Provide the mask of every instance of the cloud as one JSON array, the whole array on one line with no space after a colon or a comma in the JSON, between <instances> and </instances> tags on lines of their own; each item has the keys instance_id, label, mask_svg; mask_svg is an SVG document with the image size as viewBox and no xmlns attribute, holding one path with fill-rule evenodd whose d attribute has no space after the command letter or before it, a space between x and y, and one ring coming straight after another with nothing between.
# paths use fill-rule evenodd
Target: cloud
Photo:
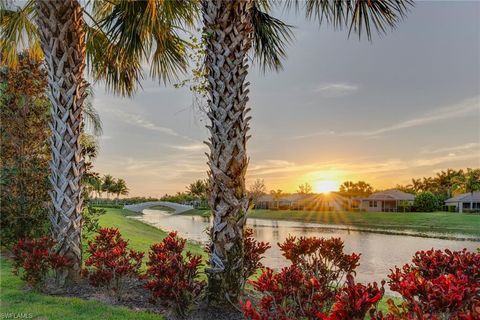
<instances>
[{"instance_id":1,"label":"cloud","mask_svg":"<svg viewBox=\"0 0 480 320\"><path fill-rule=\"evenodd\" d=\"M449 153L453 153L456 151L472 150L476 149L480 149L480 143L476 142L469 142L471 143L466 143L461 145L457 145L448 147L444 147L440 148L432 149L427 148L420 151L421 154L433 154L449 152Z\"/></svg>"},{"instance_id":2,"label":"cloud","mask_svg":"<svg viewBox=\"0 0 480 320\"><path fill-rule=\"evenodd\" d=\"M345 133L349 135L374 136L387 132L421 126L435 122L458 117L466 115L475 111L478 113L480 110L479 97L466 99L455 105L439 109L434 112L407 120L388 126L374 130L368 131L361 131Z\"/></svg>"},{"instance_id":3,"label":"cloud","mask_svg":"<svg viewBox=\"0 0 480 320\"><path fill-rule=\"evenodd\" d=\"M195 144L183 145L169 145L169 147L179 150L186 151L197 151L207 149L207 146L203 143L193 143Z\"/></svg>"},{"instance_id":4,"label":"cloud","mask_svg":"<svg viewBox=\"0 0 480 320\"><path fill-rule=\"evenodd\" d=\"M346 83L331 83L327 84L322 84L315 89L314 92L319 92L322 96L327 97L340 97L352 94L358 91L358 87L359 86Z\"/></svg>"},{"instance_id":5,"label":"cloud","mask_svg":"<svg viewBox=\"0 0 480 320\"><path fill-rule=\"evenodd\" d=\"M422 115L387 126L372 130L341 132L337 132L330 130L323 130L307 134L295 136L291 139L298 139L329 135L344 136L352 136L373 137L378 136L384 133L422 126L436 122L450 119L465 116L474 112L480 115L480 111L479 96L465 99L458 103L447 107L441 108L429 113Z\"/></svg>"}]
</instances>

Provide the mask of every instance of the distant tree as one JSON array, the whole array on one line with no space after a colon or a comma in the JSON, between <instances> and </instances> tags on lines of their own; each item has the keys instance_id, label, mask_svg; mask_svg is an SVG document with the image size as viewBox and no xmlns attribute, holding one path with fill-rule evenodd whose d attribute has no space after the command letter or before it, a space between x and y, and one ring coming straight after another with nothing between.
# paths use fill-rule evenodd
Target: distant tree
<instances>
[{"instance_id":1,"label":"distant tree","mask_svg":"<svg viewBox=\"0 0 480 320\"><path fill-rule=\"evenodd\" d=\"M248 191L249 197L254 204L256 204L261 196L265 195L266 193L266 187L263 179L256 179L250 187Z\"/></svg>"},{"instance_id":2,"label":"distant tree","mask_svg":"<svg viewBox=\"0 0 480 320\"><path fill-rule=\"evenodd\" d=\"M208 196L208 191L209 189L207 180L203 180L199 179L192 183L188 186L187 187L188 192L192 195L200 199L201 200L206 200Z\"/></svg>"},{"instance_id":3,"label":"distant tree","mask_svg":"<svg viewBox=\"0 0 480 320\"><path fill-rule=\"evenodd\" d=\"M409 185L403 185L397 184L395 187L395 189L400 191L412 194L415 194L415 190Z\"/></svg>"},{"instance_id":4,"label":"distant tree","mask_svg":"<svg viewBox=\"0 0 480 320\"><path fill-rule=\"evenodd\" d=\"M112 193L116 194L116 201L117 203L120 196L121 195L128 195L129 191L129 190L124 179L117 179L113 184L112 188L111 189Z\"/></svg>"},{"instance_id":5,"label":"distant tree","mask_svg":"<svg viewBox=\"0 0 480 320\"><path fill-rule=\"evenodd\" d=\"M414 201L414 207L415 207L417 211L426 212L431 212L435 211L439 209L440 204L438 199L432 192L426 191L427 192L422 192L417 194Z\"/></svg>"},{"instance_id":6,"label":"distant tree","mask_svg":"<svg viewBox=\"0 0 480 320\"><path fill-rule=\"evenodd\" d=\"M111 193L113 193L113 189L115 184L115 180L111 175L107 174L108 175L104 175L103 180L102 187L102 191L107 193L107 199L109 199L110 192Z\"/></svg>"},{"instance_id":7,"label":"distant tree","mask_svg":"<svg viewBox=\"0 0 480 320\"><path fill-rule=\"evenodd\" d=\"M345 181L340 185L339 192L344 195L350 197L362 197L367 196L373 193L373 187L368 183L364 181L353 182L351 181Z\"/></svg>"},{"instance_id":8,"label":"distant tree","mask_svg":"<svg viewBox=\"0 0 480 320\"><path fill-rule=\"evenodd\" d=\"M298 186L298 188L297 193L307 195L312 193L312 186L307 182L305 182L305 183Z\"/></svg>"}]
</instances>

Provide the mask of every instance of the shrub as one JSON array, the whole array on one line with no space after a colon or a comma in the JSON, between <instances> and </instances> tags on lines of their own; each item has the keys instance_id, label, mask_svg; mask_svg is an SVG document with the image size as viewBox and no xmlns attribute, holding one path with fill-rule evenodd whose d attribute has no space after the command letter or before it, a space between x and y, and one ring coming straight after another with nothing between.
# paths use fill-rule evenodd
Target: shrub
<instances>
[{"instance_id":1,"label":"shrub","mask_svg":"<svg viewBox=\"0 0 480 320\"><path fill-rule=\"evenodd\" d=\"M401 305L397 306L390 300L389 305L389 319L478 319L480 315L480 254L470 252L466 250L453 252L449 250L442 251L433 249L428 251L418 251L412 259L412 264L407 264L400 268L396 267L389 276L389 283L391 290L400 293L404 301Z\"/></svg>"},{"instance_id":2,"label":"shrub","mask_svg":"<svg viewBox=\"0 0 480 320\"><path fill-rule=\"evenodd\" d=\"M279 244L283 256L299 267L307 276L316 278L320 285L321 289L324 293L324 297L327 301L327 305L331 305L337 291L343 284L347 275L354 272L359 263L360 255L353 253L349 255L344 253L344 244L340 238L330 238L330 239L311 237L310 238L302 237L298 238L294 237L288 237L283 244Z\"/></svg>"},{"instance_id":3,"label":"shrub","mask_svg":"<svg viewBox=\"0 0 480 320\"><path fill-rule=\"evenodd\" d=\"M256 320L276 319L328 319L335 320L362 319L372 307L374 308L383 295L383 283L380 289L376 283L367 285L355 284L353 277L354 270L358 265L360 255L354 254L349 255L343 253L343 242L338 238L326 239L320 238L288 237L283 244L279 244L284 256L292 262L291 266L282 269L279 273L275 273L270 269L266 268L258 279L250 282L260 295L259 303L254 306L251 301L246 301L243 305L244 317Z\"/></svg>"},{"instance_id":4,"label":"shrub","mask_svg":"<svg viewBox=\"0 0 480 320\"><path fill-rule=\"evenodd\" d=\"M85 261L86 268L82 270L82 274L87 278L92 286L99 287L105 287L114 291L120 296L123 291L126 279L138 277L144 253L128 249L128 241L123 239L117 228L103 228L99 230L98 234L93 241L89 241L87 251L90 255Z\"/></svg>"},{"instance_id":5,"label":"shrub","mask_svg":"<svg viewBox=\"0 0 480 320\"><path fill-rule=\"evenodd\" d=\"M268 243L262 242L258 242L253 236L253 230L250 228L246 228L244 234L244 282L246 282L248 278L255 274L258 269L263 268L263 264L260 262L263 257L263 254L271 247Z\"/></svg>"},{"instance_id":6,"label":"shrub","mask_svg":"<svg viewBox=\"0 0 480 320\"><path fill-rule=\"evenodd\" d=\"M53 270L56 273L70 266L71 262L64 257L57 254L53 250L56 243L52 238L47 236L36 239L21 239L12 247L13 259L14 262L13 269L14 274L18 275L32 287L38 287L45 279L49 272Z\"/></svg>"},{"instance_id":7,"label":"shrub","mask_svg":"<svg viewBox=\"0 0 480 320\"><path fill-rule=\"evenodd\" d=\"M417 211L424 212L431 212L435 211L439 208L440 202L439 204L439 200L433 193L429 192L422 192L418 194L417 194L414 201L414 206Z\"/></svg>"},{"instance_id":8,"label":"shrub","mask_svg":"<svg viewBox=\"0 0 480 320\"><path fill-rule=\"evenodd\" d=\"M151 291L153 301L158 300L163 305L171 309L177 314L184 317L189 311L192 305L197 301L205 285L204 281L198 279L202 258L198 255L194 255L189 252L182 256L185 246L186 240L178 237L176 232L171 232L162 242L151 246L145 277L147 279L146 288Z\"/></svg>"}]
</instances>

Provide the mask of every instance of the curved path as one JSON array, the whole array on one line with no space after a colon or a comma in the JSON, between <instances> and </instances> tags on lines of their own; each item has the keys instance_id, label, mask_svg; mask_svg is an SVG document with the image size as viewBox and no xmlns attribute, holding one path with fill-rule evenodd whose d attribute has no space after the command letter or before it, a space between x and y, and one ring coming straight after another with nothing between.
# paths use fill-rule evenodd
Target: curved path
<instances>
[{"instance_id":1,"label":"curved path","mask_svg":"<svg viewBox=\"0 0 480 320\"><path fill-rule=\"evenodd\" d=\"M136 212L141 213L143 210L153 206L159 206L157 205L165 206L170 208L175 209L175 214L177 214L185 212L193 209L193 206L189 205L184 205L176 203L171 202L159 201L154 201L150 202L145 202L137 204L127 205L124 206L124 210L125 209Z\"/></svg>"}]
</instances>

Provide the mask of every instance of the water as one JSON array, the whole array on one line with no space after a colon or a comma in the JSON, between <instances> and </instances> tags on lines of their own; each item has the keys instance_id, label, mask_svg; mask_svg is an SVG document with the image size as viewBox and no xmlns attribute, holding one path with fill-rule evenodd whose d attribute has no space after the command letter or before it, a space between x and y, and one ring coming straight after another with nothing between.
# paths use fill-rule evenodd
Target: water
<instances>
[{"instance_id":1,"label":"water","mask_svg":"<svg viewBox=\"0 0 480 320\"><path fill-rule=\"evenodd\" d=\"M323 225L290 221L280 221L261 219L249 219L246 225L253 228L255 238L259 241L269 242L272 248L267 251L263 264L271 268L279 269L290 264L282 255L276 243L284 241L287 236L291 235L295 236L340 237L345 242L345 253L361 253L360 265L357 269L357 281L366 282L381 281L389 274L389 270L395 266L400 266L409 262L414 253L419 250L438 249L460 250L464 248L473 251L480 247L480 242L476 241L451 240L431 238L426 238L403 235L394 235L366 232L343 230L336 229ZM175 215L159 210L144 209L142 215L135 218L167 231L178 231L179 236L202 243L207 243L208 237L204 231L210 226L210 218L198 216Z\"/></svg>"}]
</instances>

